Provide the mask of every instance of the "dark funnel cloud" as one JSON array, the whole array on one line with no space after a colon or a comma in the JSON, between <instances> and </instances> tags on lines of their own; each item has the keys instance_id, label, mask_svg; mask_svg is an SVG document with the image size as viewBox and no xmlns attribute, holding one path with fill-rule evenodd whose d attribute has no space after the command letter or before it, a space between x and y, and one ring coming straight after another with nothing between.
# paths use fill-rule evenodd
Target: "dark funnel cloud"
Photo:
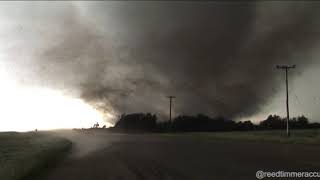
<instances>
[{"instance_id":1,"label":"dark funnel cloud","mask_svg":"<svg viewBox=\"0 0 320 180\"><path fill-rule=\"evenodd\" d=\"M174 103L176 114L183 114L205 113L211 115L222 115L231 118L253 115L261 109L275 93L279 91L283 81L283 74L275 69L276 64L297 64L299 72L313 63L307 58L313 48L318 44L319 38L318 34L319 28L318 20L320 13L320 3L263 2L259 3L205 2L136 2L124 1L116 2L74 3L74 13L69 13L63 19L63 27L47 48L40 52L35 66L42 67L37 72L46 85L65 90L83 99L101 111L115 113L148 112L157 113L165 120L168 110L168 100L165 96L172 95L178 96ZM294 73L292 77L300 73Z\"/></svg>"}]
</instances>

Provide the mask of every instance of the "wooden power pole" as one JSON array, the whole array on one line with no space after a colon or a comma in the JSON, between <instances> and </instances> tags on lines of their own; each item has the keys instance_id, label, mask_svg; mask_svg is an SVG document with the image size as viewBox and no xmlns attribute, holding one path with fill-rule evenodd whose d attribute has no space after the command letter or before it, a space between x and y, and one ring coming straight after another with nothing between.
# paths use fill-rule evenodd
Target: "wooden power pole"
<instances>
[{"instance_id":1,"label":"wooden power pole","mask_svg":"<svg viewBox=\"0 0 320 180\"><path fill-rule=\"evenodd\" d=\"M170 104L170 105L169 109L170 107L169 114L169 118L171 124L172 118L172 99L177 98L174 96L168 96Z\"/></svg>"},{"instance_id":2,"label":"wooden power pole","mask_svg":"<svg viewBox=\"0 0 320 180\"><path fill-rule=\"evenodd\" d=\"M289 103L288 88L288 73L289 69L293 69L297 66L293 65L292 66L286 65L277 65L277 67L276 65L277 69L285 70L285 74L286 90L286 101L287 117L287 126L286 128L287 136L290 136L289 125Z\"/></svg>"}]
</instances>

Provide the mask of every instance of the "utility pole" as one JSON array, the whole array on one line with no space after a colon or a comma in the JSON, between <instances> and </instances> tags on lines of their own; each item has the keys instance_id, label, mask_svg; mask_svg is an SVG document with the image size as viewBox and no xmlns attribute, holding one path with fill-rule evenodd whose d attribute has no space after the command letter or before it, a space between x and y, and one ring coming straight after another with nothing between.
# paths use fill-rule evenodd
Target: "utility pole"
<instances>
[{"instance_id":1,"label":"utility pole","mask_svg":"<svg viewBox=\"0 0 320 180\"><path fill-rule=\"evenodd\" d=\"M276 65L277 69L285 70L285 76L286 80L285 78L286 84L286 101L287 117L287 126L286 128L288 138L290 136L289 125L289 103L288 88L288 73L289 69L293 69L297 66L293 65L292 66L286 65L277 65L277 67Z\"/></svg>"},{"instance_id":2,"label":"utility pole","mask_svg":"<svg viewBox=\"0 0 320 180\"><path fill-rule=\"evenodd\" d=\"M172 99L177 98L174 96L168 96L170 104L169 116L170 124L172 120Z\"/></svg>"}]
</instances>

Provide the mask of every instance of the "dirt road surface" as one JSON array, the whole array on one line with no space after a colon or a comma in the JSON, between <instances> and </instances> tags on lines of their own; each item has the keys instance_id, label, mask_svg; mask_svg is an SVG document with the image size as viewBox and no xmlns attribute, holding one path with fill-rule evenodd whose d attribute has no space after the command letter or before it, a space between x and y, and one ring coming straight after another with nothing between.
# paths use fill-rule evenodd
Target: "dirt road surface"
<instances>
[{"instance_id":1,"label":"dirt road surface","mask_svg":"<svg viewBox=\"0 0 320 180\"><path fill-rule=\"evenodd\" d=\"M319 154L320 150L320 146L312 145L277 144L269 143L245 142L223 141L219 140L190 138L186 137L165 136L145 134L133 135L107 133L103 132L77 133L69 131L61 134L73 141L74 147L71 154L56 167L50 171L47 177L41 178L48 180L132 180L182 179L185 180L197 179L256 179L256 171L260 170L269 171L320 171L320 158Z\"/></svg>"}]
</instances>

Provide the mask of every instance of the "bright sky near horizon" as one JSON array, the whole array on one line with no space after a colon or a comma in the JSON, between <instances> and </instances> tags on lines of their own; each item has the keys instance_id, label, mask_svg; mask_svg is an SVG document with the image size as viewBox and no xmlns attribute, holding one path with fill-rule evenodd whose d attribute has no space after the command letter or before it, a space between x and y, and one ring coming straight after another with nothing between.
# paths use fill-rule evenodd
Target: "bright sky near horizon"
<instances>
[{"instance_id":1,"label":"bright sky near horizon","mask_svg":"<svg viewBox=\"0 0 320 180\"><path fill-rule=\"evenodd\" d=\"M83 100L63 95L61 92L49 89L41 88L22 87L13 83L11 80L2 73L0 73L1 88L0 101L0 124L1 122L0 131L28 131L37 129L40 130L46 130L64 128L87 128L92 127L94 123L98 122L101 126L105 125L109 128L110 124L103 119L102 114L91 106L84 102Z\"/></svg>"}]
</instances>

